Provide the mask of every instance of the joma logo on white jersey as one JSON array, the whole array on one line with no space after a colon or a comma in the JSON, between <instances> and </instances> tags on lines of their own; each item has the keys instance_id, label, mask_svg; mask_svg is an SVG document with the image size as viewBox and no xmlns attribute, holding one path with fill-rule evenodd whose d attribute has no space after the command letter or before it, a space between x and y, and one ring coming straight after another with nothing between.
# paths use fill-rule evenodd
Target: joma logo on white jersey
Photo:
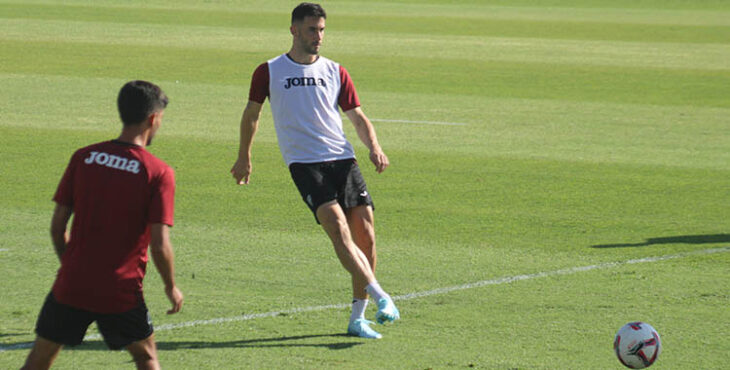
<instances>
[{"instance_id":1,"label":"joma logo on white jersey","mask_svg":"<svg viewBox=\"0 0 730 370\"><path fill-rule=\"evenodd\" d=\"M326 83L324 79L320 78L308 77L289 77L285 79L286 81L284 88L287 89L291 88L292 86L296 87L301 86L322 86L326 87Z\"/></svg>"},{"instance_id":2,"label":"joma logo on white jersey","mask_svg":"<svg viewBox=\"0 0 730 370\"><path fill-rule=\"evenodd\" d=\"M84 161L84 163L89 164L94 163L119 170L130 172L136 174L140 172L140 163L136 160L132 160L103 152L92 151L89 156Z\"/></svg>"}]
</instances>

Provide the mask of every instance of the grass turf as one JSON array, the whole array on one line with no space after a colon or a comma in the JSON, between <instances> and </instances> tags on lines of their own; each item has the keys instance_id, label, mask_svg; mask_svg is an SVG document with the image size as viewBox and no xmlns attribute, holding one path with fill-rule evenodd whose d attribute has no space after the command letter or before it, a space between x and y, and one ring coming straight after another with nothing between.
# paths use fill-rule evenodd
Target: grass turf
<instances>
[{"instance_id":1,"label":"grass turf","mask_svg":"<svg viewBox=\"0 0 730 370\"><path fill-rule=\"evenodd\" d=\"M495 278L727 246L727 183L730 155L728 133L728 9L724 2L555 2L372 3L366 11L358 1L325 4L330 14L323 53L346 65L355 80L366 112L371 118L454 123L445 125L376 121L376 130L394 166L379 176L361 160L375 202L380 255L379 278L390 294L400 295ZM252 185L236 188L228 173L237 149L237 126L254 66L288 49L288 2L246 3L129 3L77 1L62 5L41 2L1 3L2 54L0 104L1 185L0 250L1 267L0 346L31 342L33 323L58 266L47 236L52 194L69 156L78 146L115 137L118 129L114 101L118 87L129 78L145 78L159 83L172 98L163 127L150 150L175 167L178 182L176 226L173 230L179 284L187 296L183 313L164 317L167 304L153 266L146 280L146 296L156 325L349 302L348 279L292 185L279 154L267 105L255 145ZM727 253L717 253L490 286L402 301L403 321L384 329L381 342L342 337L348 309L335 309L158 331L162 366L174 368L290 367L399 368L619 368L610 348L615 331L627 321L646 320L658 329L666 347L654 368L721 368L728 362ZM98 339L61 354L56 368L131 368L127 354L105 351ZM19 367L28 349L0 351L1 367ZM354 141L361 159L364 147Z\"/></svg>"}]
</instances>

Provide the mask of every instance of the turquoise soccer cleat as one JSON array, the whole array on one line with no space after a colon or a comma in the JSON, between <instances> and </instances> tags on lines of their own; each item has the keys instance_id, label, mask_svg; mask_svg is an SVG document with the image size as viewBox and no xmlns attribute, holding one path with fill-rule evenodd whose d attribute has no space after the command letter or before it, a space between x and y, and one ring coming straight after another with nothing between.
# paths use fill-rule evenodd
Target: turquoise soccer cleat
<instances>
[{"instance_id":1,"label":"turquoise soccer cleat","mask_svg":"<svg viewBox=\"0 0 730 370\"><path fill-rule=\"evenodd\" d=\"M349 324L347 331L348 335L354 336L371 339L378 339L382 338L382 335L370 328L369 324L373 324L373 322L365 319L357 319Z\"/></svg>"},{"instance_id":2,"label":"turquoise soccer cleat","mask_svg":"<svg viewBox=\"0 0 730 370\"><path fill-rule=\"evenodd\" d=\"M382 324L386 321L392 322L400 318L399 312L392 299L388 298L383 298L378 301L378 310L376 314L376 319L379 324Z\"/></svg>"}]
</instances>

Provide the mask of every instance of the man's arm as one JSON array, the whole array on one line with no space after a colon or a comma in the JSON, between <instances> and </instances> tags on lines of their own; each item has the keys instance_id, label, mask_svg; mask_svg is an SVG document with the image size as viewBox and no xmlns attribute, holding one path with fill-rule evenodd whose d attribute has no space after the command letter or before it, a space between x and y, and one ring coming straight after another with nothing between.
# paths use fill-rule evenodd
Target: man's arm
<instances>
[{"instance_id":1,"label":"man's arm","mask_svg":"<svg viewBox=\"0 0 730 370\"><path fill-rule=\"evenodd\" d=\"M168 315L180 311L183 303L183 295L176 285L174 279L174 256L172 246L169 237L169 226L161 223L150 224L151 239L150 244L150 249L154 263L162 279L165 286L165 292L169 300L172 304L172 309L167 311Z\"/></svg>"},{"instance_id":2,"label":"man's arm","mask_svg":"<svg viewBox=\"0 0 730 370\"><path fill-rule=\"evenodd\" d=\"M251 149L254 136L258 127L258 124L263 105L254 101L249 101L243 113L240 126L240 143L238 156L237 160L233 166L231 172L238 185L248 184L252 169L251 160Z\"/></svg>"},{"instance_id":3,"label":"man's arm","mask_svg":"<svg viewBox=\"0 0 730 370\"><path fill-rule=\"evenodd\" d=\"M369 156L371 161L375 164L376 172L381 173L390 165L388 158L382 150L377 139L374 127L359 106L345 112L346 115L353 124L360 139L366 146L370 152Z\"/></svg>"},{"instance_id":4,"label":"man's arm","mask_svg":"<svg viewBox=\"0 0 730 370\"><path fill-rule=\"evenodd\" d=\"M63 254L66 250L69 238L69 234L67 232L67 225L73 211L72 207L67 206L56 203L56 207L55 207L51 222L51 228L50 230L52 242L56 253L60 261Z\"/></svg>"}]
</instances>

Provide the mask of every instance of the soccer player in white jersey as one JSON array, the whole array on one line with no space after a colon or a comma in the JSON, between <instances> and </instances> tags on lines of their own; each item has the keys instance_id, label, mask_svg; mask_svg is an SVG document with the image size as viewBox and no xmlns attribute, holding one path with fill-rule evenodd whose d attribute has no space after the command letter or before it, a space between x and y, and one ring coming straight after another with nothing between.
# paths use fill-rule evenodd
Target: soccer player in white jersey
<instances>
[{"instance_id":1,"label":"soccer player in white jersey","mask_svg":"<svg viewBox=\"0 0 730 370\"><path fill-rule=\"evenodd\" d=\"M352 312L347 332L351 335L367 338L382 338L364 317L369 295L373 297L378 307L375 319L380 323L397 320L400 315L390 296L380 287L375 276L376 255L372 200L358 166L352 146L345 137L338 105L353 124L359 137L369 150L369 157L379 174L389 166L389 161L379 144L373 126L361 109L354 86L347 71L340 65L319 55L325 28L326 13L319 4L302 3L293 10L290 31L294 39L290 51L260 65L253 74L248 102L242 117L238 158L230 171L239 185L248 184L252 169L251 148L264 102L268 95L280 149L294 182L308 206L329 237L341 264L352 276L353 297Z\"/></svg>"}]
</instances>

